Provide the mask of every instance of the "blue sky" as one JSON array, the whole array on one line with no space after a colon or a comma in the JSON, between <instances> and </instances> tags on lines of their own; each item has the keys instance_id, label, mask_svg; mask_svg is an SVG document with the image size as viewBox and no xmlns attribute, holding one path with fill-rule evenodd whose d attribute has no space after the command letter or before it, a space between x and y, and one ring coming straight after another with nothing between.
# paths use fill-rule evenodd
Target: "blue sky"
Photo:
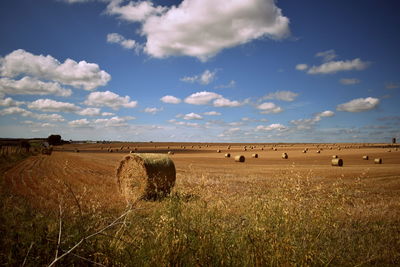
<instances>
[{"instance_id":1,"label":"blue sky","mask_svg":"<svg viewBox=\"0 0 400 267\"><path fill-rule=\"evenodd\" d=\"M115 0L2 0L0 7L0 137L44 137L50 134L61 134L64 139L144 141L281 142L389 142L392 137L400 138L400 34L399 2L395 0L382 1L370 0L306 1L238 0L131 1Z\"/></svg>"}]
</instances>

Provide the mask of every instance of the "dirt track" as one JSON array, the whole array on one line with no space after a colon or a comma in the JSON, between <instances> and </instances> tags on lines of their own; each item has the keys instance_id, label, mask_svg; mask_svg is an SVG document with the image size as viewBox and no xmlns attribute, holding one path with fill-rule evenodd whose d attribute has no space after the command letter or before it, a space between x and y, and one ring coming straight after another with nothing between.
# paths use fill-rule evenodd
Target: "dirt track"
<instances>
[{"instance_id":1,"label":"dirt track","mask_svg":"<svg viewBox=\"0 0 400 267\"><path fill-rule=\"evenodd\" d=\"M202 174L229 177L256 177L267 182L270 177L285 176L289 174L306 177L329 183L338 178L347 179L360 178L366 181L381 181L381 186L391 186L391 190L400 191L400 152L393 149L389 153L387 148L343 148L339 151L336 147L331 150L327 146L318 154L316 146L309 146L307 153L303 153L304 145L279 146L275 152L270 145L261 150L261 146L244 151L242 146L237 145L228 150L226 145L198 146L184 148L180 145L159 146L151 145L138 147L137 152L155 152L166 153L169 149L176 152L170 157L174 160L177 170L177 185L182 184L186 177ZM5 176L7 186L14 192L27 198L38 207L48 209L57 208L60 202L77 201L89 209L94 205L107 209L124 206L125 202L120 195L117 188L115 174L115 169L122 157L129 152L126 145L123 150L116 151L121 145L112 145L114 153L107 153L108 145L68 145L57 149L51 156L43 155L34 156L27 159L8 171ZM333 155L337 155L344 160L344 167L335 167L329 166ZM245 163L235 163L233 157L240 154L244 155L246 159ZM383 159L383 165L374 164L373 159L379 157ZM282 152L288 152L289 159L281 159ZM230 153L232 158L224 158L224 153ZM69 152L79 147L80 153ZM369 160L363 160L362 155L369 155ZM251 158L254 153L258 154L260 158ZM221 153L217 153L216 149L222 149Z\"/></svg>"}]
</instances>

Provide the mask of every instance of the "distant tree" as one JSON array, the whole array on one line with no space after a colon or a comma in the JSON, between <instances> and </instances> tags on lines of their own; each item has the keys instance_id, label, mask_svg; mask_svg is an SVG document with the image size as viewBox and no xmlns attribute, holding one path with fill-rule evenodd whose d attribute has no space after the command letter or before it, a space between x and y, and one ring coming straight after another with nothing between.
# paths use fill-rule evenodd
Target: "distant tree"
<instances>
[{"instance_id":1,"label":"distant tree","mask_svg":"<svg viewBox=\"0 0 400 267\"><path fill-rule=\"evenodd\" d=\"M62 140L60 135L50 135L47 139L48 143L51 145L60 145L62 144Z\"/></svg>"}]
</instances>

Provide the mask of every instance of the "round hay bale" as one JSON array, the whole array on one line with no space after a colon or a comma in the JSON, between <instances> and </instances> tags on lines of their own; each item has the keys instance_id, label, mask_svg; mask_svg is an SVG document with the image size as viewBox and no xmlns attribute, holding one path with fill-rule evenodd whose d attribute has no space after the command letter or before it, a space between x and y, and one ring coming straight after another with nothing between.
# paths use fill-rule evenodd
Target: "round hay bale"
<instances>
[{"instance_id":1,"label":"round hay bale","mask_svg":"<svg viewBox=\"0 0 400 267\"><path fill-rule=\"evenodd\" d=\"M375 158L374 161L375 164L382 164L382 158Z\"/></svg>"},{"instance_id":2,"label":"round hay bale","mask_svg":"<svg viewBox=\"0 0 400 267\"><path fill-rule=\"evenodd\" d=\"M387 152L391 152L390 148Z\"/></svg>"},{"instance_id":3,"label":"round hay bale","mask_svg":"<svg viewBox=\"0 0 400 267\"><path fill-rule=\"evenodd\" d=\"M320 153L320 150L317 150L316 153Z\"/></svg>"},{"instance_id":4,"label":"round hay bale","mask_svg":"<svg viewBox=\"0 0 400 267\"><path fill-rule=\"evenodd\" d=\"M264 149L265 148L261 148L262 152Z\"/></svg>"},{"instance_id":5,"label":"round hay bale","mask_svg":"<svg viewBox=\"0 0 400 267\"><path fill-rule=\"evenodd\" d=\"M226 158L230 158L231 154L230 156L230 153L227 153L223 156Z\"/></svg>"},{"instance_id":6,"label":"round hay bale","mask_svg":"<svg viewBox=\"0 0 400 267\"><path fill-rule=\"evenodd\" d=\"M53 148L51 147L47 148L42 148L41 150L41 154L45 155L49 155L50 156L52 154Z\"/></svg>"},{"instance_id":7,"label":"round hay bale","mask_svg":"<svg viewBox=\"0 0 400 267\"><path fill-rule=\"evenodd\" d=\"M133 202L137 200L147 200L160 198L170 193L171 189L175 184L176 178L176 170L173 161L167 156L160 154L142 153L144 154L132 154L125 156L123 160L120 163L116 173L118 185L121 192L125 197L128 202Z\"/></svg>"},{"instance_id":8,"label":"round hay bale","mask_svg":"<svg viewBox=\"0 0 400 267\"><path fill-rule=\"evenodd\" d=\"M253 154L252 153L252 158L258 158L259 157L257 153Z\"/></svg>"},{"instance_id":9,"label":"round hay bale","mask_svg":"<svg viewBox=\"0 0 400 267\"><path fill-rule=\"evenodd\" d=\"M74 152L79 153L80 152L79 149L75 148L74 151Z\"/></svg>"},{"instance_id":10,"label":"round hay bale","mask_svg":"<svg viewBox=\"0 0 400 267\"><path fill-rule=\"evenodd\" d=\"M339 157L336 155L332 155L333 160L334 159L337 159Z\"/></svg>"},{"instance_id":11,"label":"round hay bale","mask_svg":"<svg viewBox=\"0 0 400 267\"><path fill-rule=\"evenodd\" d=\"M243 148L243 151L247 151L247 148Z\"/></svg>"},{"instance_id":12,"label":"round hay bale","mask_svg":"<svg viewBox=\"0 0 400 267\"><path fill-rule=\"evenodd\" d=\"M332 159L331 164L333 166L339 166L339 167L343 166L343 160L338 158L334 158L336 159Z\"/></svg>"},{"instance_id":13,"label":"round hay bale","mask_svg":"<svg viewBox=\"0 0 400 267\"><path fill-rule=\"evenodd\" d=\"M221 153L221 149L220 151L219 149L215 152L220 153Z\"/></svg>"},{"instance_id":14,"label":"round hay bale","mask_svg":"<svg viewBox=\"0 0 400 267\"><path fill-rule=\"evenodd\" d=\"M282 153L282 159L288 159L288 154L286 153Z\"/></svg>"},{"instance_id":15,"label":"round hay bale","mask_svg":"<svg viewBox=\"0 0 400 267\"><path fill-rule=\"evenodd\" d=\"M364 160L369 160L369 156L367 155L365 155L361 158Z\"/></svg>"},{"instance_id":16,"label":"round hay bale","mask_svg":"<svg viewBox=\"0 0 400 267\"><path fill-rule=\"evenodd\" d=\"M239 155L235 156L235 162L245 162L245 157L242 155Z\"/></svg>"},{"instance_id":17,"label":"round hay bale","mask_svg":"<svg viewBox=\"0 0 400 267\"><path fill-rule=\"evenodd\" d=\"M307 150L303 150L302 153L307 153Z\"/></svg>"},{"instance_id":18,"label":"round hay bale","mask_svg":"<svg viewBox=\"0 0 400 267\"><path fill-rule=\"evenodd\" d=\"M277 151L277 148L273 148L274 151Z\"/></svg>"}]
</instances>

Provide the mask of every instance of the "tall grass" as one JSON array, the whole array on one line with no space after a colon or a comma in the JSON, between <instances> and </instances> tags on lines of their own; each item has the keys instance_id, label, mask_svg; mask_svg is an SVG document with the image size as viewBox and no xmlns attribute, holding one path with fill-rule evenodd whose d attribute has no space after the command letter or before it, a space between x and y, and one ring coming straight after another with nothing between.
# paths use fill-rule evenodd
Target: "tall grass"
<instances>
[{"instance_id":1,"label":"tall grass","mask_svg":"<svg viewBox=\"0 0 400 267\"><path fill-rule=\"evenodd\" d=\"M400 265L400 205L399 196L376 195L370 192L362 177L356 177L352 180L322 181L314 178L312 174L304 175L293 171L274 178L252 176L240 177L202 173L179 174L175 191L168 197L160 201L150 202L140 202L129 208L127 213L105 230L85 240L70 253L57 262L62 265L90 265L94 264L128 266L192 266L196 265L231 266L333 265L346 266ZM51 263L56 257L61 255L85 238L113 222L122 212L99 212L95 209L82 209L78 203L74 206L60 206L60 210L50 211L31 210L29 203L3 189L0 214L1 226L1 264L12 265L43 265Z\"/></svg>"}]
</instances>

